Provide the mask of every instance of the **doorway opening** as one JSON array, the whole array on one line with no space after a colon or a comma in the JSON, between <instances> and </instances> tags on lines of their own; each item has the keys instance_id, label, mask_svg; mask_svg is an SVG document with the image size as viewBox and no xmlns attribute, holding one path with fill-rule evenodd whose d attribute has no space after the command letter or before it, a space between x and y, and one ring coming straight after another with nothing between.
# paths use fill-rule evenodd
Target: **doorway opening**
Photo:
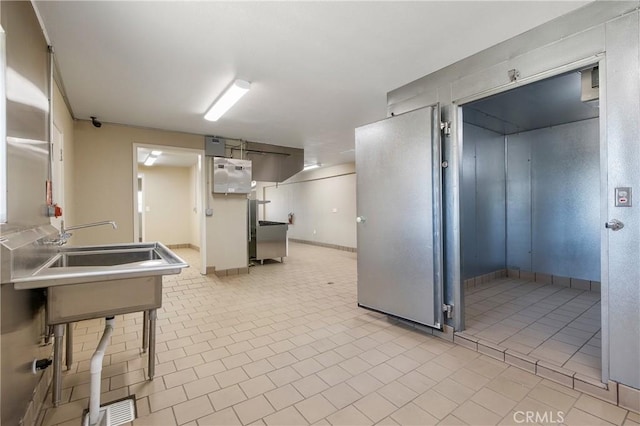
<instances>
[{"instance_id":1,"label":"doorway opening","mask_svg":"<svg viewBox=\"0 0 640 426\"><path fill-rule=\"evenodd\" d=\"M160 242L172 249L199 251L201 259L205 258L205 238L203 205L204 193L202 162L203 154L200 150L194 150L164 146L134 145L134 240L141 242ZM201 261L201 266L206 263Z\"/></svg>"},{"instance_id":2,"label":"doorway opening","mask_svg":"<svg viewBox=\"0 0 640 426\"><path fill-rule=\"evenodd\" d=\"M601 261L601 177L607 174L602 172L599 112L598 66L591 67L555 76L461 106L463 122L462 175L460 192L462 265L465 334L515 352L597 379L602 379L601 306L600 301Z\"/></svg>"}]
</instances>

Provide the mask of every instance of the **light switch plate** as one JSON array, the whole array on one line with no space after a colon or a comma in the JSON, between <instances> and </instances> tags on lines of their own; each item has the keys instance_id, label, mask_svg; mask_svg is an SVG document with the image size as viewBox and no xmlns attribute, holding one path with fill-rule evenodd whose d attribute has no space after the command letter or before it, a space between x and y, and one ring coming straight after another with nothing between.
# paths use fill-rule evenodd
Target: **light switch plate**
<instances>
[{"instance_id":1,"label":"light switch plate","mask_svg":"<svg viewBox=\"0 0 640 426\"><path fill-rule=\"evenodd\" d=\"M632 207L632 187L615 187L615 207Z\"/></svg>"}]
</instances>

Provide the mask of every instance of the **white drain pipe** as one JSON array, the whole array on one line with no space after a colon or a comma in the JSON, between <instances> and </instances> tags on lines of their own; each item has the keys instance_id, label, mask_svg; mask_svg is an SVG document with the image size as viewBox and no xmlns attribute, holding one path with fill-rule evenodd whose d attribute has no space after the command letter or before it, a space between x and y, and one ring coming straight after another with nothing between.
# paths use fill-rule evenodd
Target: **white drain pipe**
<instances>
[{"instance_id":1,"label":"white drain pipe","mask_svg":"<svg viewBox=\"0 0 640 426\"><path fill-rule=\"evenodd\" d=\"M114 329L115 321L114 317L108 317L104 320L106 321L104 332L96 350L91 358L90 369L91 376L90 391L90 398L89 403L90 407L89 414L89 425L96 425L99 419L100 405L101 381L101 377L102 365L105 352L107 346Z\"/></svg>"}]
</instances>

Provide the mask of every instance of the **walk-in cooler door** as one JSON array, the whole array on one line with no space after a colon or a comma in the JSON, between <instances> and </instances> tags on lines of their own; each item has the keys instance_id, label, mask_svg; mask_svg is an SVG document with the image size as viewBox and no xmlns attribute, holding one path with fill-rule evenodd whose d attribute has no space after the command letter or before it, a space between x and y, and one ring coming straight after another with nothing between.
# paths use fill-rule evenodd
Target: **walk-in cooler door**
<instances>
[{"instance_id":1,"label":"walk-in cooler door","mask_svg":"<svg viewBox=\"0 0 640 426\"><path fill-rule=\"evenodd\" d=\"M356 129L357 223L358 302L360 306L429 326L438 328L442 327L442 255L441 188L440 120L439 107L435 105L376 122Z\"/></svg>"}]
</instances>

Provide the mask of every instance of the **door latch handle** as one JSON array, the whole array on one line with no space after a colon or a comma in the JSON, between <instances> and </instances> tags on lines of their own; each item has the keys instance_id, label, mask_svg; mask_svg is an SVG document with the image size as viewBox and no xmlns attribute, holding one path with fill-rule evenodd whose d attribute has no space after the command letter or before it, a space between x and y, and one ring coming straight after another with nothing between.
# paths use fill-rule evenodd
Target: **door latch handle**
<instances>
[{"instance_id":1,"label":"door latch handle","mask_svg":"<svg viewBox=\"0 0 640 426\"><path fill-rule=\"evenodd\" d=\"M356 222L359 223L364 223L366 221L366 217L362 216L358 216L356 219Z\"/></svg>"},{"instance_id":2,"label":"door latch handle","mask_svg":"<svg viewBox=\"0 0 640 426\"><path fill-rule=\"evenodd\" d=\"M623 228L624 226L624 224L620 221L616 219L612 219L612 220L606 223L605 224L605 228L610 229L614 231L617 231Z\"/></svg>"}]
</instances>

